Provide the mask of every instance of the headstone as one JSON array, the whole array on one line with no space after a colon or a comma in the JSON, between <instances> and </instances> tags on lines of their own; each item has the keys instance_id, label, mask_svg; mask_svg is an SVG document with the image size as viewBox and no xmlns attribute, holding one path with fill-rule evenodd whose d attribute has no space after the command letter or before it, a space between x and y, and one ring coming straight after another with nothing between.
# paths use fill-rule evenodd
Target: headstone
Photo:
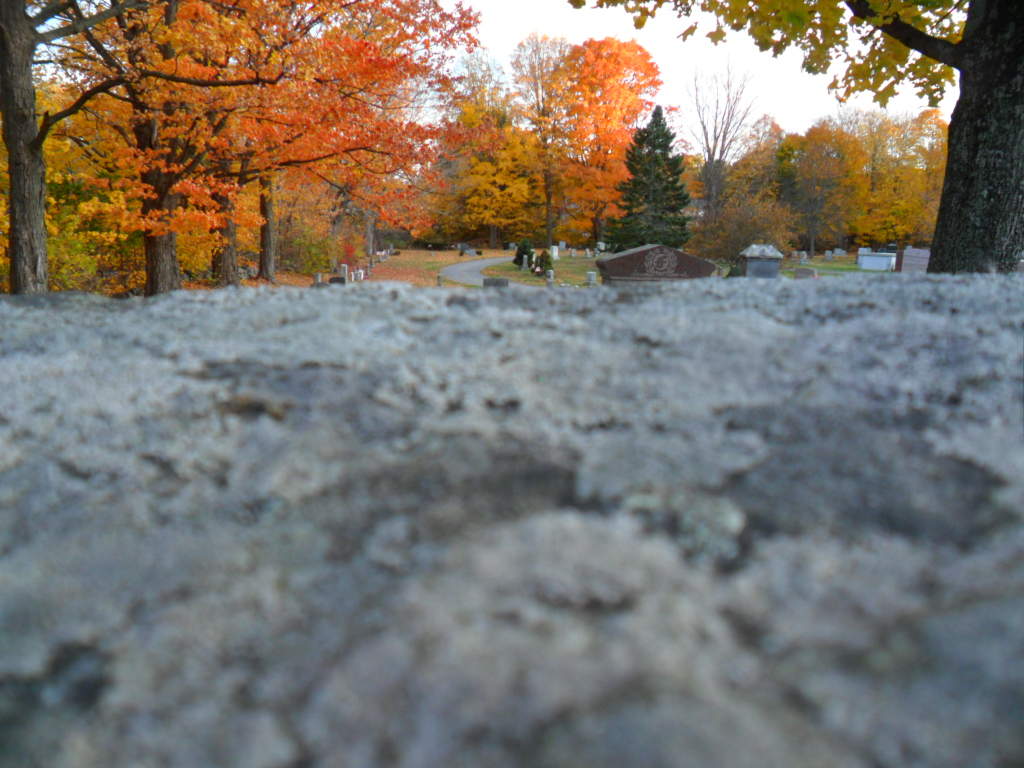
<instances>
[{"instance_id":1,"label":"headstone","mask_svg":"<svg viewBox=\"0 0 1024 768\"><path fill-rule=\"evenodd\" d=\"M596 261L604 283L624 283L703 278L710 277L715 271L716 267L712 262L693 256L677 249L661 245L647 245L618 253L605 255Z\"/></svg>"},{"instance_id":2,"label":"headstone","mask_svg":"<svg viewBox=\"0 0 1024 768\"><path fill-rule=\"evenodd\" d=\"M826 251L824 256L825 262L829 262L833 261L834 253L833 251Z\"/></svg>"},{"instance_id":3,"label":"headstone","mask_svg":"<svg viewBox=\"0 0 1024 768\"><path fill-rule=\"evenodd\" d=\"M818 276L817 270L810 268L796 268L794 275L794 279L806 279L817 278Z\"/></svg>"},{"instance_id":4,"label":"headstone","mask_svg":"<svg viewBox=\"0 0 1024 768\"><path fill-rule=\"evenodd\" d=\"M586 281L588 287L596 287L597 283L597 272L593 271L588 271L586 274Z\"/></svg>"},{"instance_id":5,"label":"headstone","mask_svg":"<svg viewBox=\"0 0 1024 768\"><path fill-rule=\"evenodd\" d=\"M926 248L919 248L907 247L904 251L902 269L903 272L917 272L922 273L927 271L928 264L930 260L930 249Z\"/></svg>"},{"instance_id":6,"label":"headstone","mask_svg":"<svg viewBox=\"0 0 1024 768\"><path fill-rule=\"evenodd\" d=\"M591 250L588 248L586 249L585 250L585 258L589 259L592 258L592 254Z\"/></svg>"},{"instance_id":7,"label":"headstone","mask_svg":"<svg viewBox=\"0 0 1024 768\"><path fill-rule=\"evenodd\" d=\"M896 255L888 253L875 253L870 251L866 253L858 252L857 264L860 269L868 271L894 271L896 267Z\"/></svg>"},{"instance_id":8,"label":"headstone","mask_svg":"<svg viewBox=\"0 0 1024 768\"><path fill-rule=\"evenodd\" d=\"M349 276L349 266L346 264L341 264L341 276L347 283Z\"/></svg>"},{"instance_id":9,"label":"headstone","mask_svg":"<svg viewBox=\"0 0 1024 768\"><path fill-rule=\"evenodd\" d=\"M560 257L559 254L559 246L552 245L550 251L552 261L558 261Z\"/></svg>"},{"instance_id":10,"label":"headstone","mask_svg":"<svg viewBox=\"0 0 1024 768\"><path fill-rule=\"evenodd\" d=\"M743 272L746 277L757 278L778 278L783 254L770 244L752 244L740 254L743 261Z\"/></svg>"},{"instance_id":11,"label":"headstone","mask_svg":"<svg viewBox=\"0 0 1024 768\"><path fill-rule=\"evenodd\" d=\"M600 241L596 243L596 249L598 252L602 252L606 250L606 243L602 241Z\"/></svg>"},{"instance_id":12,"label":"headstone","mask_svg":"<svg viewBox=\"0 0 1024 768\"><path fill-rule=\"evenodd\" d=\"M504 288L508 286L509 282L508 278L490 277L483 277L483 287L488 288Z\"/></svg>"},{"instance_id":13,"label":"headstone","mask_svg":"<svg viewBox=\"0 0 1024 768\"><path fill-rule=\"evenodd\" d=\"M845 257L846 253L844 249L834 249L833 253L835 257Z\"/></svg>"},{"instance_id":14,"label":"headstone","mask_svg":"<svg viewBox=\"0 0 1024 768\"><path fill-rule=\"evenodd\" d=\"M442 275L438 274L437 277L437 286L442 288L443 284L443 279Z\"/></svg>"},{"instance_id":15,"label":"headstone","mask_svg":"<svg viewBox=\"0 0 1024 768\"><path fill-rule=\"evenodd\" d=\"M567 246L565 241L560 241L558 246L560 250L566 250Z\"/></svg>"},{"instance_id":16,"label":"headstone","mask_svg":"<svg viewBox=\"0 0 1024 768\"><path fill-rule=\"evenodd\" d=\"M466 247L462 254L466 257L475 257L478 255L476 250L470 247Z\"/></svg>"},{"instance_id":17,"label":"headstone","mask_svg":"<svg viewBox=\"0 0 1024 768\"><path fill-rule=\"evenodd\" d=\"M547 287L554 287L554 270L546 270L546 281Z\"/></svg>"},{"instance_id":18,"label":"headstone","mask_svg":"<svg viewBox=\"0 0 1024 768\"><path fill-rule=\"evenodd\" d=\"M327 284L323 282L323 278L322 273L317 272L314 276L314 280L311 287L316 288L322 288L327 287Z\"/></svg>"},{"instance_id":19,"label":"headstone","mask_svg":"<svg viewBox=\"0 0 1024 768\"><path fill-rule=\"evenodd\" d=\"M334 276L329 279L329 284L345 285L347 281L345 277Z\"/></svg>"}]
</instances>

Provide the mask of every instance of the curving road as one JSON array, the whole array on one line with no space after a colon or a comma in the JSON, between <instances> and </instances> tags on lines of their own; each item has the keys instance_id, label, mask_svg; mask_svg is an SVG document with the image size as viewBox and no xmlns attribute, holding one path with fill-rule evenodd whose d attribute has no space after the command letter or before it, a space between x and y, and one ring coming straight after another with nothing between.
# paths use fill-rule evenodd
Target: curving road
<instances>
[{"instance_id":1,"label":"curving road","mask_svg":"<svg viewBox=\"0 0 1024 768\"><path fill-rule=\"evenodd\" d=\"M444 268L439 272L444 279L466 285L483 286L483 269L504 262L511 261L511 256L503 256L495 258L481 259L457 263Z\"/></svg>"}]
</instances>

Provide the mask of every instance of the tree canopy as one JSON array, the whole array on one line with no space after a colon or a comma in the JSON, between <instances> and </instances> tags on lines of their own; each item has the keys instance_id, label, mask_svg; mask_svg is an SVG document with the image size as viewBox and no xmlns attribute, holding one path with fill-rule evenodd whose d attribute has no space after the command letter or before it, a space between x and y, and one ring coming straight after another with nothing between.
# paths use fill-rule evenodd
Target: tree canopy
<instances>
[{"instance_id":1,"label":"tree canopy","mask_svg":"<svg viewBox=\"0 0 1024 768\"><path fill-rule=\"evenodd\" d=\"M895 93L898 84L909 80L920 94L934 104L954 79L952 68L958 60L955 44L961 39L965 18L963 0L774 0L770 2L743 0L596 0L597 7L622 6L632 14L639 29L661 8L666 7L685 19L703 11L715 17L714 25L706 34L714 42L723 40L728 29L747 32L761 50L778 54L792 46L802 50L806 70L824 74L836 60L847 64L844 75L833 83L847 94L863 90L874 94L883 105ZM701 30L701 22L691 22L680 34L684 40ZM576 8L584 7L586 0L568 0Z\"/></svg>"}]
</instances>

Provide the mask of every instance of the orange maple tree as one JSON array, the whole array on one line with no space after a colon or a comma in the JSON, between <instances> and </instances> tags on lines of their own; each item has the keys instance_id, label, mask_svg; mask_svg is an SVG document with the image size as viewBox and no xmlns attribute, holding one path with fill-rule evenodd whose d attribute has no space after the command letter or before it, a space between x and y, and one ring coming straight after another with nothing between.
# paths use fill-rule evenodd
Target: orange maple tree
<instances>
[{"instance_id":1,"label":"orange maple tree","mask_svg":"<svg viewBox=\"0 0 1024 768\"><path fill-rule=\"evenodd\" d=\"M60 58L66 76L83 89L116 76L123 84L97 99L90 111L92 132L80 137L94 159L139 201L136 226L144 232L147 295L174 289L181 285L175 246L176 233L198 226L217 229L230 241L233 201L240 185L291 166L325 163L337 183L354 184L373 176L394 177L398 170L421 162L442 125L427 118L420 93L443 94L448 86L446 68L450 54L458 46L473 43L470 34L476 16L458 5L448 13L428 0L320 0L297 3L280 0L169 0L126 12L65 47ZM234 260L226 256L219 265L230 274Z\"/></svg>"},{"instance_id":2,"label":"orange maple tree","mask_svg":"<svg viewBox=\"0 0 1024 768\"><path fill-rule=\"evenodd\" d=\"M626 151L642 117L653 108L653 98L661 84L658 68L648 52L636 42L607 38L599 40L592 39L572 48L562 66L570 75L566 92L568 103L568 126L566 160L567 195L579 218L586 222L590 236L595 242L603 240L605 219L620 212L614 205L621 195L617 188L628 176L625 161Z\"/></svg>"}]
</instances>

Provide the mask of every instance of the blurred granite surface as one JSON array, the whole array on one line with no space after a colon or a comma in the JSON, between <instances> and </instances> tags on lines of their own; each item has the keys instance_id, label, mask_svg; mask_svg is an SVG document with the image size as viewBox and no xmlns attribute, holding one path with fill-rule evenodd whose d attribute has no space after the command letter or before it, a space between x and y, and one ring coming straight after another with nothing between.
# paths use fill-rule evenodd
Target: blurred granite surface
<instances>
[{"instance_id":1,"label":"blurred granite surface","mask_svg":"<svg viewBox=\"0 0 1024 768\"><path fill-rule=\"evenodd\" d=\"M1024 757L1024 278L871 276L801 281L710 280L643 290L418 290L398 285L181 293L143 302L78 295L0 299L0 767L5 768L368 768L615 767L1020 766Z\"/></svg>"}]
</instances>

